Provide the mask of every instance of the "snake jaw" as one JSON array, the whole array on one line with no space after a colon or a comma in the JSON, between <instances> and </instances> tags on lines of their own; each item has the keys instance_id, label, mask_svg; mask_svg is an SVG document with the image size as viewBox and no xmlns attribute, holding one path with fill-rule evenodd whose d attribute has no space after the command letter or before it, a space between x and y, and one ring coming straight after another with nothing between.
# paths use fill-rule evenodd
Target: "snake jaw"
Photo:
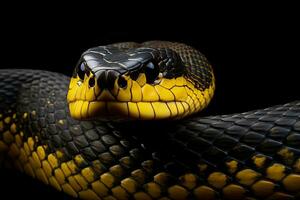
<instances>
[{"instance_id":1,"label":"snake jaw","mask_svg":"<svg viewBox=\"0 0 300 200\"><path fill-rule=\"evenodd\" d=\"M126 83L126 87L120 87L119 81L118 77L115 81L114 86L110 89L101 89L99 85L97 84L90 88L89 81L93 76L92 74L82 81L82 85L77 83L81 81L80 77L72 78L70 84L68 96L69 105L71 116L76 119L96 119L104 121L107 120L129 120L127 119L145 120L177 119L201 110L205 107L212 96L211 95L214 89L214 84L210 88L203 92L197 91L194 87L191 81L184 77L180 77L173 79L160 78L158 84L148 84L145 77L142 73L136 80L132 80L129 75L123 75L122 77ZM99 83L99 82L96 78L96 82Z\"/></svg>"}]
</instances>

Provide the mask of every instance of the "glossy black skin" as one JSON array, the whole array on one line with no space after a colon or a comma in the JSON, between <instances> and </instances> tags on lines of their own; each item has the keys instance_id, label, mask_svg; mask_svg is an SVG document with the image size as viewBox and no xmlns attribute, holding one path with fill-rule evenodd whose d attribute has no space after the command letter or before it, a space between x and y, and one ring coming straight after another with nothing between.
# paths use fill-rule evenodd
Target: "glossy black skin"
<instances>
[{"instance_id":1,"label":"glossy black skin","mask_svg":"<svg viewBox=\"0 0 300 200\"><path fill-rule=\"evenodd\" d=\"M113 87L115 80L125 74L129 74L134 81L140 73L145 73L148 83L153 83L161 72L165 78L171 78L180 76L185 73L185 68L178 54L170 49L158 49L145 47L133 48L132 49L116 47L117 46L108 45L110 46L100 46L89 49L83 53L74 71L73 78L78 74L81 79L83 79L85 73L93 73L101 88L107 88L111 89ZM118 84L122 86L122 83Z\"/></svg>"}]
</instances>

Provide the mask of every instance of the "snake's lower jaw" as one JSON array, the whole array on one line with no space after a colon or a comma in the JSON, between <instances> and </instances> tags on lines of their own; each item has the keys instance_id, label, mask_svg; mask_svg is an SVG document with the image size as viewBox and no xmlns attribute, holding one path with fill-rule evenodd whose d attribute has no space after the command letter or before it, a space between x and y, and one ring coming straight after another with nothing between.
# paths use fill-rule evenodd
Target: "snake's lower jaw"
<instances>
[{"instance_id":1,"label":"snake's lower jaw","mask_svg":"<svg viewBox=\"0 0 300 200\"><path fill-rule=\"evenodd\" d=\"M126 120L152 120L173 119L180 118L184 112L189 115L188 108L188 104L184 102L124 102L110 101L112 102L104 101L95 101L91 102L79 100L77 101L69 102L69 108L71 117L78 120L86 120L95 119L103 121L110 120L115 120L119 121Z\"/></svg>"},{"instance_id":2,"label":"snake's lower jaw","mask_svg":"<svg viewBox=\"0 0 300 200\"><path fill-rule=\"evenodd\" d=\"M95 101L91 102L79 100L78 101L70 102L69 105L70 114L72 118L79 120L87 120L94 119L103 120L118 119L127 117L127 103L108 102L102 101Z\"/></svg>"},{"instance_id":3,"label":"snake's lower jaw","mask_svg":"<svg viewBox=\"0 0 300 200\"><path fill-rule=\"evenodd\" d=\"M131 104L132 103L124 102L119 102L95 101L91 102L78 100L80 101L78 101L73 102L69 103L69 108L71 117L78 120L92 120L90 119L104 121L110 120L117 121L121 120L138 119L139 115L137 110L132 109Z\"/></svg>"},{"instance_id":4,"label":"snake's lower jaw","mask_svg":"<svg viewBox=\"0 0 300 200\"><path fill-rule=\"evenodd\" d=\"M190 114L189 109L188 103L179 101L166 101L168 102L161 101L157 101L153 102L149 101L145 101L133 102L112 100L105 97L101 96L100 100L89 101L85 100L77 100L69 101L69 108L71 117L78 120L84 120L95 119L103 121L110 120L116 121L123 120L155 120L170 119L179 118L185 115Z\"/></svg>"}]
</instances>

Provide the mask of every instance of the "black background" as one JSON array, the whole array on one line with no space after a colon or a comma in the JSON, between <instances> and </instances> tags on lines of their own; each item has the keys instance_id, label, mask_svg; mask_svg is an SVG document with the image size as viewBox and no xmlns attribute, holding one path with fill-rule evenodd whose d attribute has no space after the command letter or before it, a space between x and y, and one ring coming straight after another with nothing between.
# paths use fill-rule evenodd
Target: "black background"
<instances>
[{"instance_id":1,"label":"black background","mask_svg":"<svg viewBox=\"0 0 300 200\"><path fill-rule=\"evenodd\" d=\"M217 81L217 89L214 99L205 114L219 114L246 111L300 99L299 86L299 22L297 14L290 8L283 7L279 4L275 9L271 5L263 6L254 6L244 11L245 7L229 10L221 8L217 9L213 6L209 8L193 5L181 5L176 9L166 6L160 9L157 4L149 10L141 10L137 8L126 9L121 6L119 10L115 10L114 7L98 7L88 12L81 12L87 7L77 10L68 9L71 14L66 14L66 18L60 16L67 8L58 10L50 9L50 16L45 17L42 11L29 16L27 11L16 18L11 18L17 11L10 13L2 18L1 25L0 47L1 51L0 60L0 68L25 68L42 69L64 73L70 75L81 53L88 48L99 45L103 45L115 42L130 41L142 42L149 40L168 40L186 43L198 49L207 56L214 68ZM16 172L1 172L1 183L4 184L0 189L12 196L22 194L27 198L47 196L61 198L65 197ZM94 5L88 5L90 9Z\"/></svg>"}]
</instances>

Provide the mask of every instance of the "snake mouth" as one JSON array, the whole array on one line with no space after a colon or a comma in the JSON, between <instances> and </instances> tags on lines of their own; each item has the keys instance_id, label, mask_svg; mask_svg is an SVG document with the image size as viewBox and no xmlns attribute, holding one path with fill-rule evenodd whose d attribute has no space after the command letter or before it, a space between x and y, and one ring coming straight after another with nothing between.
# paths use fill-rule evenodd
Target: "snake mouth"
<instances>
[{"instance_id":1,"label":"snake mouth","mask_svg":"<svg viewBox=\"0 0 300 200\"><path fill-rule=\"evenodd\" d=\"M89 120L87 119L110 120L128 120L132 119L147 120L156 120L178 118L185 113L189 113L190 109L189 105L185 102L158 102L160 101L152 102L128 102L106 101L94 101L76 100L78 101L69 102L69 107L70 113L73 118L81 120L84 119Z\"/></svg>"}]
</instances>

